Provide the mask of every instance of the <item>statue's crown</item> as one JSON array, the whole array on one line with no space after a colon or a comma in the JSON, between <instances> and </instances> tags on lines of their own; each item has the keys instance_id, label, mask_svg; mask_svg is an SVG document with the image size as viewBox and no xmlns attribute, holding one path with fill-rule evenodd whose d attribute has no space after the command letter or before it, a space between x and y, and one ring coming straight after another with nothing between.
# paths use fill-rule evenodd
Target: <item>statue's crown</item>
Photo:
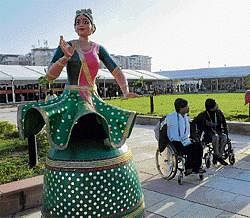
<instances>
[{"instance_id":1,"label":"statue's crown","mask_svg":"<svg viewBox=\"0 0 250 218\"><path fill-rule=\"evenodd\" d=\"M88 9L84 9L78 10L77 9L75 18L81 15L83 15L87 17L91 22L93 24L92 10L90 8Z\"/></svg>"}]
</instances>

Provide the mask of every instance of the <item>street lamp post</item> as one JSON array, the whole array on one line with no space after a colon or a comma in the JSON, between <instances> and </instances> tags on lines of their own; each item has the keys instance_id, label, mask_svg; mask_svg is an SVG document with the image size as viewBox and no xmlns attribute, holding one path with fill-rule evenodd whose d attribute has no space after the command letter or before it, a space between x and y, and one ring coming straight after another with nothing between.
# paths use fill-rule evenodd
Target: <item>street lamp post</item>
<instances>
[{"instance_id":1,"label":"street lamp post","mask_svg":"<svg viewBox=\"0 0 250 218\"><path fill-rule=\"evenodd\" d=\"M8 91L7 86L9 84L5 84L5 88L6 92L5 96L6 98L6 102L8 105L8 98L7 89Z\"/></svg>"},{"instance_id":2,"label":"street lamp post","mask_svg":"<svg viewBox=\"0 0 250 218\"><path fill-rule=\"evenodd\" d=\"M105 76L104 78L104 98L106 98L106 82L105 84L106 80L105 82Z\"/></svg>"},{"instance_id":3,"label":"street lamp post","mask_svg":"<svg viewBox=\"0 0 250 218\"><path fill-rule=\"evenodd\" d=\"M14 79L13 76L11 81L12 91L12 95L13 103L17 102L15 100L15 90L14 83Z\"/></svg>"}]
</instances>

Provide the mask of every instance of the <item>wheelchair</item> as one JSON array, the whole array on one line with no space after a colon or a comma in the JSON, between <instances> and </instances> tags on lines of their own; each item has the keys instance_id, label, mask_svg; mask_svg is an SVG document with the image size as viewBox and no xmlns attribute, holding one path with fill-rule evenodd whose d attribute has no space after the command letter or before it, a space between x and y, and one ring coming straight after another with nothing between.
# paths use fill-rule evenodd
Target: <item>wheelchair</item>
<instances>
[{"instance_id":1,"label":"wheelchair","mask_svg":"<svg viewBox=\"0 0 250 218\"><path fill-rule=\"evenodd\" d=\"M210 168L211 166L212 161L215 166L216 163L213 159L211 162L212 157L214 153L213 149L212 142L207 142L202 139L201 140L203 147L204 151L205 150L203 158L205 163L206 168ZM234 165L235 163L235 155L232 146L231 139L227 138L227 140L225 146L224 153L222 155L222 159L224 160L228 159L228 162L231 164L229 165Z\"/></svg>"},{"instance_id":2,"label":"wheelchair","mask_svg":"<svg viewBox=\"0 0 250 218\"><path fill-rule=\"evenodd\" d=\"M203 157L205 164L206 168L210 168L211 167L211 163L213 162L214 166L216 163L214 160L212 161L211 160L214 153L213 148L212 142L209 142L205 141L204 136L205 135L204 131L202 132L199 131L195 122L191 122L190 125L191 131L191 138L193 138L200 141L203 147L204 153ZM228 160L231 165L234 165L235 161L235 155L232 146L231 141L232 140L227 137L227 140L225 146L224 152L222 156L223 160L229 159Z\"/></svg>"},{"instance_id":3,"label":"wheelchair","mask_svg":"<svg viewBox=\"0 0 250 218\"><path fill-rule=\"evenodd\" d=\"M167 180L170 180L174 178L178 171L178 176L177 180L179 185L183 184L183 180L184 176L190 175L192 172L187 172L185 168L186 156L187 155L179 153L168 138L167 135L167 125L165 122L165 117L163 117L158 123L156 126L155 130L155 134L156 138L158 141L158 148L156 152L155 158L156 164L157 169L162 177ZM199 179L203 181L204 177L203 173L199 173Z\"/></svg>"}]
</instances>

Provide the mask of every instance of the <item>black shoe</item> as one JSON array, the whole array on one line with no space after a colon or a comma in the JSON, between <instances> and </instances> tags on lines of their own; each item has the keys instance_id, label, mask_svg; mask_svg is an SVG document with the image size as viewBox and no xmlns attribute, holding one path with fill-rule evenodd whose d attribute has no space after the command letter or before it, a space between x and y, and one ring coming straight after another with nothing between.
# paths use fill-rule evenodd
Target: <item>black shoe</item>
<instances>
[{"instance_id":1,"label":"black shoe","mask_svg":"<svg viewBox=\"0 0 250 218\"><path fill-rule=\"evenodd\" d=\"M206 170L202 168L200 168L199 171L199 173L206 173Z\"/></svg>"},{"instance_id":2,"label":"black shoe","mask_svg":"<svg viewBox=\"0 0 250 218\"><path fill-rule=\"evenodd\" d=\"M223 165L226 166L229 164L221 158L218 158L218 162Z\"/></svg>"},{"instance_id":3,"label":"black shoe","mask_svg":"<svg viewBox=\"0 0 250 218\"><path fill-rule=\"evenodd\" d=\"M193 170L192 173L199 174L206 173L206 170L201 168L197 170Z\"/></svg>"}]
</instances>

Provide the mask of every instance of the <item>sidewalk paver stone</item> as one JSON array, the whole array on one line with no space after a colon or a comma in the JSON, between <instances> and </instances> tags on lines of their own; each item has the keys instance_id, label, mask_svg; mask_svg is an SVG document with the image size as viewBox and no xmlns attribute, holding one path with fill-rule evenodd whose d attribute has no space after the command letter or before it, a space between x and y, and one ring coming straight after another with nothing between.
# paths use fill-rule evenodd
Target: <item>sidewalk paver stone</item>
<instances>
[{"instance_id":1,"label":"sidewalk paver stone","mask_svg":"<svg viewBox=\"0 0 250 218\"><path fill-rule=\"evenodd\" d=\"M194 204L192 205L191 205L183 211L174 216L174 218L202 218L208 218L215 217L223 212L222 210L217 209L210 207L198 204Z\"/></svg>"},{"instance_id":2,"label":"sidewalk paver stone","mask_svg":"<svg viewBox=\"0 0 250 218\"><path fill-rule=\"evenodd\" d=\"M192 207L190 206L195 204L184 200L182 200L174 197L170 197L164 200L163 200L157 204L153 205L153 206L148 208L147 211L156 213L157 214L168 217L171 217L178 214L179 213L186 210L187 208Z\"/></svg>"},{"instance_id":3,"label":"sidewalk paver stone","mask_svg":"<svg viewBox=\"0 0 250 218\"><path fill-rule=\"evenodd\" d=\"M145 189L143 189L144 196L145 202L145 208L148 208L166 199L170 197L170 196L163 194L158 193L153 191L149 191Z\"/></svg>"}]
</instances>

